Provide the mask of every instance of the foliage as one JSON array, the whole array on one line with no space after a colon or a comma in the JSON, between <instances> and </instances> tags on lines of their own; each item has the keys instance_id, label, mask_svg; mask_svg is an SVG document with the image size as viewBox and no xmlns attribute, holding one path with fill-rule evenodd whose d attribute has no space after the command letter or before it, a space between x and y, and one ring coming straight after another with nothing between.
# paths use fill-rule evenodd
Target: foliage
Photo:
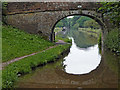
<instances>
[{"instance_id":1,"label":"foliage","mask_svg":"<svg viewBox=\"0 0 120 90\"><path fill-rule=\"evenodd\" d=\"M2 8L3 10L7 9L8 2L7 4L7 2L3 2L2 4Z\"/></svg>"},{"instance_id":2,"label":"foliage","mask_svg":"<svg viewBox=\"0 0 120 90\"><path fill-rule=\"evenodd\" d=\"M59 40L63 40L63 41L68 43L72 43L72 40L68 38L68 33L67 31L64 35L63 32L64 31L61 31L57 32L57 33L55 37L55 41L57 42Z\"/></svg>"},{"instance_id":3,"label":"foliage","mask_svg":"<svg viewBox=\"0 0 120 90\"><path fill-rule=\"evenodd\" d=\"M78 30L73 30L71 34L73 34L71 36L73 37L75 42L78 47L82 48L86 48L94 45L97 44L97 38L92 35L87 34L87 32L77 31Z\"/></svg>"},{"instance_id":4,"label":"foliage","mask_svg":"<svg viewBox=\"0 0 120 90\"><path fill-rule=\"evenodd\" d=\"M24 32L25 31L19 30L10 26L3 26L2 29L2 56L3 62L13 59L17 57L23 56L29 54L33 53L34 52L40 51L47 48L52 45L54 44L41 38L40 36L36 35L29 34Z\"/></svg>"},{"instance_id":5,"label":"foliage","mask_svg":"<svg viewBox=\"0 0 120 90\"><path fill-rule=\"evenodd\" d=\"M104 42L106 47L112 51L119 52L120 52L120 48L119 45L120 47L119 39L119 35L118 37L119 31L118 33L119 29L118 31L119 28L120 16L119 12L120 14L120 2L101 2L102 6L97 10L102 13L103 13L104 18L108 17L111 22L112 23L116 26L112 27L114 28L108 31L111 31L107 33L109 34L107 34Z\"/></svg>"},{"instance_id":6,"label":"foliage","mask_svg":"<svg viewBox=\"0 0 120 90\"><path fill-rule=\"evenodd\" d=\"M56 42L59 40L63 40L63 41L68 43L72 43L72 40L66 37L64 38L58 35L56 37Z\"/></svg>"},{"instance_id":7,"label":"foliage","mask_svg":"<svg viewBox=\"0 0 120 90\"><path fill-rule=\"evenodd\" d=\"M69 27L69 23L68 20L70 19L65 18L61 20L56 24L56 27Z\"/></svg>"},{"instance_id":8,"label":"foliage","mask_svg":"<svg viewBox=\"0 0 120 90\"><path fill-rule=\"evenodd\" d=\"M79 27L82 28L84 27L84 22L89 20L93 20L90 18L85 16L81 16L76 22L77 23L79 23Z\"/></svg>"},{"instance_id":9,"label":"foliage","mask_svg":"<svg viewBox=\"0 0 120 90\"><path fill-rule=\"evenodd\" d=\"M119 39L118 35L119 35L117 27L116 29L112 30L106 35L104 43L107 48L111 50L111 51L120 52L120 48L119 45L120 47Z\"/></svg>"},{"instance_id":10,"label":"foliage","mask_svg":"<svg viewBox=\"0 0 120 90\"><path fill-rule=\"evenodd\" d=\"M68 18L64 18L63 20L62 18L63 26L65 27L69 27L69 22L68 21L69 19Z\"/></svg>"},{"instance_id":11,"label":"foliage","mask_svg":"<svg viewBox=\"0 0 120 90\"><path fill-rule=\"evenodd\" d=\"M63 28L57 27L54 29L54 33L55 31L56 33L62 31Z\"/></svg>"},{"instance_id":12,"label":"foliage","mask_svg":"<svg viewBox=\"0 0 120 90\"><path fill-rule=\"evenodd\" d=\"M73 28L76 29L80 28L79 27L79 23L75 23L77 24L74 24Z\"/></svg>"},{"instance_id":13,"label":"foliage","mask_svg":"<svg viewBox=\"0 0 120 90\"><path fill-rule=\"evenodd\" d=\"M71 20L71 28L74 29L83 28L84 26L84 22L88 20L91 20L91 18L84 16L74 16Z\"/></svg>"},{"instance_id":14,"label":"foliage","mask_svg":"<svg viewBox=\"0 0 120 90\"><path fill-rule=\"evenodd\" d=\"M101 31L101 29L97 29L85 28L80 28L77 30L85 33L96 38L98 38L99 34Z\"/></svg>"},{"instance_id":15,"label":"foliage","mask_svg":"<svg viewBox=\"0 0 120 90\"><path fill-rule=\"evenodd\" d=\"M80 18L82 17L80 16L74 16L71 21L71 26L75 26L73 25L77 23L75 22Z\"/></svg>"},{"instance_id":16,"label":"foliage","mask_svg":"<svg viewBox=\"0 0 120 90\"><path fill-rule=\"evenodd\" d=\"M25 58L19 61L13 63L9 65L3 70L2 75L2 87L5 88L12 88L14 84L15 81L17 81L19 76L18 75L30 73L32 70L32 68L34 68L38 66L39 65L43 65L47 63L48 62L55 61L62 52L66 50L70 47L70 44L65 44L67 45L61 45L57 46L54 48L52 48L41 53L36 54L36 55Z\"/></svg>"},{"instance_id":17,"label":"foliage","mask_svg":"<svg viewBox=\"0 0 120 90\"><path fill-rule=\"evenodd\" d=\"M84 27L87 28L92 28L96 29L100 28L100 26L95 20L91 19L92 20L88 20L84 22Z\"/></svg>"},{"instance_id":18,"label":"foliage","mask_svg":"<svg viewBox=\"0 0 120 90\"><path fill-rule=\"evenodd\" d=\"M57 27L63 27L63 22L58 22L56 26Z\"/></svg>"},{"instance_id":19,"label":"foliage","mask_svg":"<svg viewBox=\"0 0 120 90\"><path fill-rule=\"evenodd\" d=\"M120 18L120 13L119 15L120 11L120 2L101 2L102 6L97 10L100 12L101 12L108 17L109 17L111 22L117 26L119 26Z\"/></svg>"},{"instance_id":20,"label":"foliage","mask_svg":"<svg viewBox=\"0 0 120 90\"><path fill-rule=\"evenodd\" d=\"M88 28L89 27L95 28L99 28L99 26L97 22L96 22L92 19L88 17L84 16L77 16L79 15L75 16L72 18L65 18L61 20L57 23L56 27L63 27L64 26L68 28L70 27L72 29L84 28L84 27Z\"/></svg>"},{"instance_id":21,"label":"foliage","mask_svg":"<svg viewBox=\"0 0 120 90\"><path fill-rule=\"evenodd\" d=\"M5 24L6 24L6 16L7 18L6 13L8 3L6 2L2 2L2 23Z\"/></svg>"}]
</instances>

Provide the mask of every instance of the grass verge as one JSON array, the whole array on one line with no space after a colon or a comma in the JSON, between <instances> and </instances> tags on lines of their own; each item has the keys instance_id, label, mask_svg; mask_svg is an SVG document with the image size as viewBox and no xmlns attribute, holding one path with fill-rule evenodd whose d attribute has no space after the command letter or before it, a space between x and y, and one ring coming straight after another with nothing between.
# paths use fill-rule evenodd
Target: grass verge
<instances>
[{"instance_id":1,"label":"grass verge","mask_svg":"<svg viewBox=\"0 0 120 90\"><path fill-rule=\"evenodd\" d=\"M49 62L55 61L63 52L69 49L71 45L69 44L65 44L67 45L60 45L45 51L46 52L39 53L33 56L28 57L21 60L8 65L2 72L2 88L13 88L14 86L14 82L17 81L19 76L25 74L29 73L33 70L32 69L40 65L43 65Z\"/></svg>"},{"instance_id":2,"label":"grass verge","mask_svg":"<svg viewBox=\"0 0 120 90\"><path fill-rule=\"evenodd\" d=\"M64 38L58 35L57 35L55 39L55 43L56 42L59 40L63 40L63 41L68 43L72 43L72 39L70 39L67 37Z\"/></svg>"},{"instance_id":3,"label":"grass verge","mask_svg":"<svg viewBox=\"0 0 120 90\"><path fill-rule=\"evenodd\" d=\"M59 28L57 26L54 30L54 32L57 32L62 31L63 28Z\"/></svg>"},{"instance_id":4,"label":"grass verge","mask_svg":"<svg viewBox=\"0 0 120 90\"><path fill-rule=\"evenodd\" d=\"M33 53L34 52L41 51L49 47L50 46L54 45L54 44L41 38L41 36L30 34L18 29L14 28L11 26L4 26L6 25L2 26L2 61L5 62L18 57Z\"/></svg>"}]
</instances>

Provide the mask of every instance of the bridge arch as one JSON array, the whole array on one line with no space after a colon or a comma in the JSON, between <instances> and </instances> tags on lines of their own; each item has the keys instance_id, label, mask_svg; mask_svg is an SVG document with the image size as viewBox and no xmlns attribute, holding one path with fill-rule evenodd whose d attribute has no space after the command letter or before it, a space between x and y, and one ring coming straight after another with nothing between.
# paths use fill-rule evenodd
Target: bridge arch
<instances>
[{"instance_id":1,"label":"bridge arch","mask_svg":"<svg viewBox=\"0 0 120 90\"><path fill-rule=\"evenodd\" d=\"M103 21L101 16L96 15L95 16L96 12L92 12L92 14L89 10L89 12L86 13L88 14L84 13L80 13L78 10L78 13L72 13L74 12L67 14L69 15L64 15L63 13L63 17L58 18L55 23L54 23L52 28L50 41L54 41L55 40L55 36L54 31L56 24L61 20L69 16L77 16L75 15L80 16L85 16L90 18L94 20L100 25L102 32L103 33L104 33L105 27L105 25ZM58 17L59 17L59 16L58 15Z\"/></svg>"},{"instance_id":2,"label":"bridge arch","mask_svg":"<svg viewBox=\"0 0 120 90\"><path fill-rule=\"evenodd\" d=\"M18 3L12 2L14 3L8 3L7 10L4 12L7 17L5 19L5 23L6 23L13 26L25 31L29 33L38 34L44 37L48 40L53 41L54 39L54 28L58 21L59 21L64 18L68 16L74 15L78 15L85 16L89 17L93 19L100 24L103 34L104 32L107 33L108 29L109 22L105 23L104 23L102 18L102 14L96 11L101 5L95 2L68 2L62 3L55 2L57 3L47 2L43 3L39 2L31 2L33 3L26 2L22 3ZM78 6L82 6L83 7L78 7ZM22 7L20 6L24 6L24 8Z\"/></svg>"}]
</instances>

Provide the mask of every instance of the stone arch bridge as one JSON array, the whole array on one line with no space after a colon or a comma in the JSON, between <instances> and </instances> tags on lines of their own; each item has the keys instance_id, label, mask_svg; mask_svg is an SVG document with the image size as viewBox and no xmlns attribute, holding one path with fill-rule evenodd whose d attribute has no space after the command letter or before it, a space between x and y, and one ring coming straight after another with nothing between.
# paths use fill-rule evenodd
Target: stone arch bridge
<instances>
[{"instance_id":1,"label":"stone arch bridge","mask_svg":"<svg viewBox=\"0 0 120 90\"><path fill-rule=\"evenodd\" d=\"M10 2L12 3L8 3L7 10L2 13L7 15L6 22L8 24L18 28L26 31L30 33L39 34L43 35L47 39L51 41L54 41L54 28L57 22L65 17L73 15L80 15L87 16L95 20L100 24L101 28L103 31L104 32L105 27L106 29L106 25L103 21L102 14L97 12L97 8L101 7L100 6L100 4L93 2Z\"/></svg>"}]
</instances>

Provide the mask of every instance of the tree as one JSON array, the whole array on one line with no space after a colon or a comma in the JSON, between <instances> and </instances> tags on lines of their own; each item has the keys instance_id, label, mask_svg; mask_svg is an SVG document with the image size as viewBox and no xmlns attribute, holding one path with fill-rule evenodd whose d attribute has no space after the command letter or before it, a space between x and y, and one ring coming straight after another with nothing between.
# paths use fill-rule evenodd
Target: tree
<instances>
[{"instance_id":1,"label":"tree","mask_svg":"<svg viewBox=\"0 0 120 90\"><path fill-rule=\"evenodd\" d=\"M69 27L69 23L67 18L65 18L60 21L63 22L63 26L65 27Z\"/></svg>"},{"instance_id":2,"label":"tree","mask_svg":"<svg viewBox=\"0 0 120 90\"><path fill-rule=\"evenodd\" d=\"M92 20L88 20L84 22L84 27L89 28L93 28L97 29L101 27L100 26L95 20L91 19Z\"/></svg>"},{"instance_id":3,"label":"tree","mask_svg":"<svg viewBox=\"0 0 120 90\"><path fill-rule=\"evenodd\" d=\"M109 17L111 22L116 26L119 26L120 18L120 13L119 15L120 11L120 2L101 2L102 5L103 6L98 9L98 12L104 13L102 14Z\"/></svg>"},{"instance_id":4,"label":"tree","mask_svg":"<svg viewBox=\"0 0 120 90\"><path fill-rule=\"evenodd\" d=\"M85 16L81 16L76 22L77 23L79 23L79 27L84 28L84 22L92 19L90 18Z\"/></svg>"},{"instance_id":5,"label":"tree","mask_svg":"<svg viewBox=\"0 0 120 90\"><path fill-rule=\"evenodd\" d=\"M75 26L73 25L77 23L75 22L82 16L74 16L71 21L72 21L71 24L71 26Z\"/></svg>"},{"instance_id":6,"label":"tree","mask_svg":"<svg viewBox=\"0 0 120 90\"><path fill-rule=\"evenodd\" d=\"M61 21L57 23L56 27L63 27L63 21L62 23Z\"/></svg>"},{"instance_id":7,"label":"tree","mask_svg":"<svg viewBox=\"0 0 120 90\"><path fill-rule=\"evenodd\" d=\"M74 24L73 28L78 30L79 26L79 23L75 23L77 24Z\"/></svg>"}]
</instances>

